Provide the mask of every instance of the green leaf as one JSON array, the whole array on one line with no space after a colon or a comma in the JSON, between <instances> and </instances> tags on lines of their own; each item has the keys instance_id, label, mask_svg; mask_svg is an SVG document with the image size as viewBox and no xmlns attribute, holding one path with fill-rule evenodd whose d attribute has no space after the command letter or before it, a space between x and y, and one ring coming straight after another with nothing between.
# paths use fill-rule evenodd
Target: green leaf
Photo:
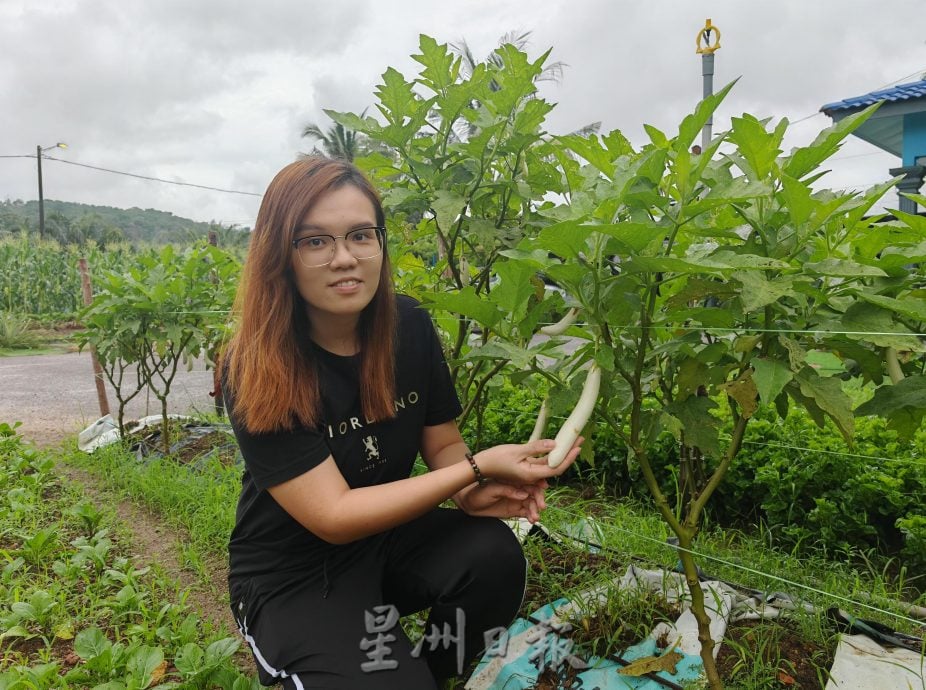
<instances>
[{"instance_id":1,"label":"green leaf","mask_svg":"<svg viewBox=\"0 0 926 690\"><path fill-rule=\"evenodd\" d=\"M776 360L761 358L755 358L751 362L754 371L753 376L761 402L772 403L778 396L788 382L792 379L793 375L788 366Z\"/></svg>"},{"instance_id":2,"label":"green leaf","mask_svg":"<svg viewBox=\"0 0 926 690\"><path fill-rule=\"evenodd\" d=\"M708 385L710 379L708 366L704 363L696 359L686 358L681 363L678 368L677 382L678 392L677 398L682 401L689 396L697 393L699 387Z\"/></svg>"},{"instance_id":3,"label":"green leaf","mask_svg":"<svg viewBox=\"0 0 926 690\"><path fill-rule=\"evenodd\" d=\"M153 675L158 666L163 662L163 651L158 647L152 647L147 645L143 645L132 653L126 665L126 669L129 679L134 679L139 683L139 687L144 688L151 684Z\"/></svg>"},{"instance_id":4,"label":"green leaf","mask_svg":"<svg viewBox=\"0 0 926 690\"><path fill-rule=\"evenodd\" d=\"M746 114L742 117L731 117L732 128L728 135L729 140L736 144L738 152L746 162L751 180L761 180L767 178L781 151L780 146L784 130L781 126L772 133L767 132L763 123L751 115Z\"/></svg>"},{"instance_id":5,"label":"green leaf","mask_svg":"<svg viewBox=\"0 0 926 690\"><path fill-rule=\"evenodd\" d=\"M464 197L454 191L441 189L437 191L434 198L431 203L431 207L435 213L437 225L445 235L450 234L454 224L462 212L464 211L465 201Z\"/></svg>"},{"instance_id":6,"label":"green leaf","mask_svg":"<svg viewBox=\"0 0 926 690\"><path fill-rule=\"evenodd\" d=\"M381 103L379 109L390 123L400 125L404 123L405 119L414 113L414 106L416 98L411 83L406 82L402 74L390 66L382 76L383 83L378 86L375 92Z\"/></svg>"},{"instance_id":7,"label":"green leaf","mask_svg":"<svg viewBox=\"0 0 926 690\"><path fill-rule=\"evenodd\" d=\"M767 305L775 303L783 297L794 295L793 284L793 278L782 278L770 281L763 273L756 271L737 271L730 276L742 284L743 290L738 294L745 312L755 311Z\"/></svg>"},{"instance_id":8,"label":"green leaf","mask_svg":"<svg viewBox=\"0 0 926 690\"><path fill-rule=\"evenodd\" d=\"M841 320L842 328L846 331L849 338L872 343L881 347L893 347L898 350L906 350L918 352L926 350L926 346L903 325L892 318L892 313L871 303L862 302L856 302L847 309Z\"/></svg>"},{"instance_id":9,"label":"green leaf","mask_svg":"<svg viewBox=\"0 0 926 690\"><path fill-rule=\"evenodd\" d=\"M547 250L564 259L577 259L579 255L588 253L587 241L595 227L583 224L577 221L566 221L544 228L539 234L536 241L537 246Z\"/></svg>"},{"instance_id":10,"label":"green leaf","mask_svg":"<svg viewBox=\"0 0 926 690\"><path fill-rule=\"evenodd\" d=\"M810 367L804 367L795 377L802 394L811 399L832 419L848 443L852 442L854 431L854 420L851 408L851 401L842 389L841 382L837 377L821 377Z\"/></svg>"},{"instance_id":11,"label":"green leaf","mask_svg":"<svg viewBox=\"0 0 926 690\"><path fill-rule=\"evenodd\" d=\"M720 423L718 419L710 414L710 410L714 409L718 406L709 397L691 396L682 401L676 401L666 407L665 411L680 421L685 430L685 440L688 445L699 448L704 454L717 456L719 452L718 430Z\"/></svg>"},{"instance_id":12,"label":"green leaf","mask_svg":"<svg viewBox=\"0 0 926 690\"><path fill-rule=\"evenodd\" d=\"M782 190L786 203L786 207L791 216L792 222L796 225L801 225L807 221L813 211L815 203L811 196L812 192L808 185L785 174L781 174Z\"/></svg>"},{"instance_id":13,"label":"green leaf","mask_svg":"<svg viewBox=\"0 0 926 690\"><path fill-rule=\"evenodd\" d=\"M83 630L77 634L74 643L74 651L82 660L87 661L102 654L110 649L112 644L99 629L95 627Z\"/></svg>"},{"instance_id":14,"label":"green leaf","mask_svg":"<svg viewBox=\"0 0 926 690\"><path fill-rule=\"evenodd\" d=\"M26 638L31 637L30 631L21 625L14 625L3 632L0 636L0 640L16 637Z\"/></svg>"},{"instance_id":15,"label":"green leaf","mask_svg":"<svg viewBox=\"0 0 926 690\"><path fill-rule=\"evenodd\" d=\"M733 81L728 84L718 91L709 95L698 104L694 112L684 117L679 127L679 133L674 143L674 147L677 152L687 152L695 140L702 132L704 126L737 81Z\"/></svg>"},{"instance_id":16,"label":"green leaf","mask_svg":"<svg viewBox=\"0 0 926 690\"><path fill-rule=\"evenodd\" d=\"M855 413L859 416L880 416L887 419L890 427L894 429L905 439L911 439L922 426L923 418L926 413L926 376L916 375L907 377L893 385L883 385L876 389L873 398L856 408Z\"/></svg>"},{"instance_id":17,"label":"green leaf","mask_svg":"<svg viewBox=\"0 0 926 690\"><path fill-rule=\"evenodd\" d=\"M467 360L473 360L486 359L494 361L500 360L508 362L518 369L529 369L535 357L532 352L503 341L493 341L480 346L473 347L462 359Z\"/></svg>"},{"instance_id":18,"label":"green leaf","mask_svg":"<svg viewBox=\"0 0 926 690\"><path fill-rule=\"evenodd\" d=\"M668 147L668 143L669 141L666 135L660 130L654 126L644 123L643 127L649 136L651 141L657 149L664 149Z\"/></svg>"},{"instance_id":19,"label":"green leaf","mask_svg":"<svg viewBox=\"0 0 926 690\"><path fill-rule=\"evenodd\" d=\"M183 677L190 677L200 672L205 667L203 662L205 656L202 648L194 643L189 643L184 645L174 660L174 664Z\"/></svg>"},{"instance_id":20,"label":"green leaf","mask_svg":"<svg viewBox=\"0 0 926 690\"><path fill-rule=\"evenodd\" d=\"M904 316L926 322L926 299L908 296L903 299L897 299L881 295L871 294L866 290L861 289L854 292L857 297L865 301Z\"/></svg>"},{"instance_id":21,"label":"green leaf","mask_svg":"<svg viewBox=\"0 0 926 690\"><path fill-rule=\"evenodd\" d=\"M796 179L800 179L815 169L825 160L839 150L841 142L874 113L879 103L864 110L846 117L828 128L823 130L811 144L806 147L796 149L788 159L783 168L783 172Z\"/></svg>"},{"instance_id":22,"label":"green leaf","mask_svg":"<svg viewBox=\"0 0 926 690\"><path fill-rule=\"evenodd\" d=\"M501 310L508 313L512 321L516 323L522 320L526 314L529 301L534 292L531 280L534 275L534 271L524 263L512 261L497 262L494 267L501 282L490 292L490 299L497 304Z\"/></svg>"},{"instance_id":23,"label":"green leaf","mask_svg":"<svg viewBox=\"0 0 926 690\"><path fill-rule=\"evenodd\" d=\"M571 134L556 137L556 140L588 162L609 178L614 179L614 158L611 152L602 146L597 135L587 137Z\"/></svg>"},{"instance_id":24,"label":"green leaf","mask_svg":"<svg viewBox=\"0 0 926 690\"><path fill-rule=\"evenodd\" d=\"M238 640L232 637L227 637L213 642L207 646L205 653L206 664L211 667L217 666L231 658L240 646Z\"/></svg>"},{"instance_id":25,"label":"green leaf","mask_svg":"<svg viewBox=\"0 0 926 690\"><path fill-rule=\"evenodd\" d=\"M453 83L459 70L452 69L455 62L459 61L459 58L449 52L446 44L438 44L434 38L421 33L419 40L420 55L411 55L413 59L426 68L420 73L421 77L420 82L437 92L441 92Z\"/></svg>"},{"instance_id":26,"label":"green leaf","mask_svg":"<svg viewBox=\"0 0 926 690\"><path fill-rule=\"evenodd\" d=\"M627 249L633 252L640 252L654 242L662 242L666 236L667 229L657 225L627 221L621 223L590 226L593 231L602 233L617 240Z\"/></svg>"},{"instance_id":27,"label":"green leaf","mask_svg":"<svg viewBox=\"0 0 926 690\"><path fill-rule=\"evenodd\" d=\"M880 268L851 261L831 257L819 262L808 262L804 264L804 267L809 273L827 276L840 277L885 277L888 275Z\"/></svg>"},{"instance_id":28,"label":"green leaf","mask_svg":"<svg viewBox=\"0 0 926 690\"><path fill-rule=\"evenodd\" d=\"M716 280L707 280L695 277L689 277L685 282L684 287L668 299L666 305L670 308L684 307L692 301L701 301L709 297L725 300L734 296L738 293L734 285Z\"/></svg>"},{"instance_id":29,"label":"green leaf","mask_svg":"<svg viewBox=\"0 0 926 690\"><path fill-rule=\"evenodd\" d=\"M472 286L467 286L458 292L436 293L429 293L424 296L428 302L441 309L468 317L489 328L494 328L503 316L493 303L489 302L478 296Z\"/></svg>"}]
</instances>

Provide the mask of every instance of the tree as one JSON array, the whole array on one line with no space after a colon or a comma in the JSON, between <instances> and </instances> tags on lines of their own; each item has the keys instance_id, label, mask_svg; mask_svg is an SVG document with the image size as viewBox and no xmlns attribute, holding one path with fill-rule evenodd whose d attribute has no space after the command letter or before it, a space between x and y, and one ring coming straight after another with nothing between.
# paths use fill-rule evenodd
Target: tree
<instances>
[{"instance_id":1,"label":"tree","mask_svg":"<svg viewBox=\"0 0 926 690\"><path fill-rule=\"evenodd\" d=\"M359 144L356 132L345 127L339 123L335 123L326 133L316 124L307 124L303 130L302 136L319 140L321 144L321 151L316 147L313 153L322 153L331 158L353 161L358 152Z\"/></svg>"}]
</instances>

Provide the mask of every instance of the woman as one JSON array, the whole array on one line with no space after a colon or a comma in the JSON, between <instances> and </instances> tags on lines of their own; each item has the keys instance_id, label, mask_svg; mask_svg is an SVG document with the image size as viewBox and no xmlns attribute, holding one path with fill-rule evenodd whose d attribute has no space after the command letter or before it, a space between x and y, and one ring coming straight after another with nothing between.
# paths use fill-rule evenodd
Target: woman
<instances>
[{"instance_id":1,"label":"woman","mask_svg":"<svg viewBox=\"0 0 926 690\"><path fill-rule=\"evenodd\" d=\"M498 517L539 518L547 477L563 473L578 453L578 445L555 471L545 464L552 440L498 446L470 455L453 419L461 412L430 318L411 298L394 296L381 202L367 179L348 162L308 157L279 171L263 198L236 302L241 324L228 347L223 388L246 467L230 547L230 591L233 613L258 663L261 681L296 688L435 688L483 650L487 632L508 625L522 603L526 564L518 542ZM396 617L429 608L425 641L416 649L401 630ZM409 477L419 452L431 471ZM451 497L460 510L437 507Z\"/></svg>"}]
</instances>

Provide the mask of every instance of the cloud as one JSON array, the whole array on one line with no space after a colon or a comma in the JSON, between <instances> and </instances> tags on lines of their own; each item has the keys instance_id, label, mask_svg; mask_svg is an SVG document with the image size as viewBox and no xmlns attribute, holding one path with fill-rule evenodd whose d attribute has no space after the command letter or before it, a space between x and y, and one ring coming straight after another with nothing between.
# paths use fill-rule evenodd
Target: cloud
<instances>
[{"instance_id":1,"label":"cloud","mask_svg":"<svg viewBox=\"0 0 926 690\"><path fill-rule=\"evenodd\" d=\"M822 103L864 93L926 66L926 47L918 31L919 1L897 0L889 11L864 0L836 2L715 0L709 6L678 0L644 4L598 0L564 3L557 0L472 0L465 3L435 3L429 0L378 3L362 0L326 3L273 0L244 4L207 0L44 0L3 0L0 7L0 100L1 155L33 152L35 145L67 141L72 148L61 157L132 172L260 193L276 170L313 145L299 135L307 122L328 126L323 108L359 112L374 102L373 90L388 65L413 78L420 66L408 56L417 50L419 32L446 43L465 39L477 57L484 57L507 31L533 31L531 56L553 47L550 60L568 63L560 84L543 83L541 94L558 105L548 118L547 130L560 134L601 119L603 131L620 128L636 145L645 142L644 121L670 133L701 98L701 61L694 52L695 34L709 15L722 32L722 47L716 58L715 88L741 77L715 118L715 132L741 112L796 119L816 112ZM49 163L46 169L48 196L97 203L161 208L199 219L247 216L257 212L253 198L186 190ZM34 160L0 159L0 197L35 198ZM887 176L882 158L852 158L838 168L862 181ZM819 115L794 126L786 146L808 141L830 120ZM872 147L853 141L859 154Z\"/></svg>"}]
</instances>

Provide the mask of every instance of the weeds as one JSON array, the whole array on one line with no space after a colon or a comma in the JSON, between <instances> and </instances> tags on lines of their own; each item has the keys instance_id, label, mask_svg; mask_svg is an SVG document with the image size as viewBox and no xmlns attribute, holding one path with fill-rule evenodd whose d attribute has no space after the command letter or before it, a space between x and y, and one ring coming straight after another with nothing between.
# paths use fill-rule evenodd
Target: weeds
<instances>
[{"instance_id":1,"label":"weeds","mask_svg":"<svg viewBox=\"0 0 926 690\"><path fill-rule=\"evenodd\" d=\"M32 329L32 322L30 318L24 315L8 311L0 311L0 349L28 349L40 345L41 339Z\"/></svg>"}]
</instances>

